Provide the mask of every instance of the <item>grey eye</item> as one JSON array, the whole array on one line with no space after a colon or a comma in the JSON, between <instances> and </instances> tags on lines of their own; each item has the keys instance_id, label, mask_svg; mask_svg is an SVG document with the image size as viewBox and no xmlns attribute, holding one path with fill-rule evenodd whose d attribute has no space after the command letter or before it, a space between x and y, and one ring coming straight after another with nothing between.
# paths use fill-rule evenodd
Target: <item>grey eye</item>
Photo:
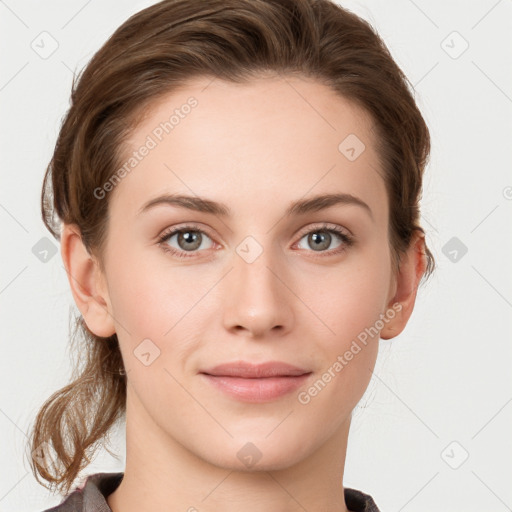
<instances>
[{"instance_id":1,"label":"grey eye","mask_svg":"<svg viewBox=\"0 0 512 512\"><path fill-rule=\"evenodd\" d=\"M340 245L341 245L341 241L336 247L330 247L331 243L333 240L333 235L341 240L341 236L328 230L321 230L317 229L305 235L301 240L307 239L307 243L312 250L317 251L323 251L327 249L334 249Z\"/></svg>"}]
</instances>

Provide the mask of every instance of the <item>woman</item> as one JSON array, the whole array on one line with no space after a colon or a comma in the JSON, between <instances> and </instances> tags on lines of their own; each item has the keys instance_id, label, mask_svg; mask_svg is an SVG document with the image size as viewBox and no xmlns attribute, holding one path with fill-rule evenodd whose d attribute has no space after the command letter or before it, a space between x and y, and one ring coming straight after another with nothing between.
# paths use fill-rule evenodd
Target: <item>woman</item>
<instances>
[{"instance_id":1,"label":"woman","mask_svg":"<svg viewBox=\"0 0 512 512\"><path fill-rule=\"evenodd\" d=\"M76 330L86 341L73 381L43 404L31 434L33 472L67 494L99 444L118 420L126 419L126 471L91 475L51 511L229 510L260 511L379 511L371 495L342 485L351 414L369 384L381 339L391 339L403 331L413 310L418 285L435 267L418 220L422 178L430 148L429 131L414 101L408 81L370 25L329 0L163 0L128 19L99 50L73 86L72 104L63 122L43 186L42 211L45 224L58 241L79 315Z\"/></svg>"}]
</instances>

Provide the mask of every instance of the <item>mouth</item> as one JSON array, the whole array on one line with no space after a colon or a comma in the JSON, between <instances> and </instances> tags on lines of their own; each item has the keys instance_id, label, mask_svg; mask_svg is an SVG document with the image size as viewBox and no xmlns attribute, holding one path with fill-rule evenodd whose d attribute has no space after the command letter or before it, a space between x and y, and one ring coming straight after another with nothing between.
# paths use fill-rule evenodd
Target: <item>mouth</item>
<instances>
[{"instance_id":1,"label":"mouth","mask_svg":"<svg viewBox=\"0 0 512 512\"><path fill-rule=\"evenodd\" d=\"M199 372L206 381L217 389L231 397L244 402L260 403L274 400L290 393L303 385L312 373L309 370L285 363L279 362L269 362L257 365L241 361L224 364Z\"/></svg>"},{"instance_id":2,"label":"mouth","mask_svg":"<svg viewBox=\"0 0 512 512\"><path fill-rule=\"evenodd\" d=\"M243 361L236 361L234 362L221 364L209 369L203 370L200 373L216 376L238 377L247 379L254 378L281 377L295 377L311 372L309 370L286 363L277 361L271 361L259 364L255 364Z\"/></svg>"}]
</instances>

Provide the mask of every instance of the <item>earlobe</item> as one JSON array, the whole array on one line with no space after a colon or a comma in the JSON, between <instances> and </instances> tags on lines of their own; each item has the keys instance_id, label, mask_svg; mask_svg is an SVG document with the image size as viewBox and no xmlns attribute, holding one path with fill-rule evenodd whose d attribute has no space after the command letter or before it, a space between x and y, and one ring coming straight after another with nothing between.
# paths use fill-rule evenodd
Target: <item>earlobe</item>
<instances>
[{"instance_id":1,"label":"earlobe","mask_svg":"<svg viewBox=\"0 0 512 512\"><path fill-rule=\"evenodd\" d=\"M418 287L427 265L427 261L425 251L425 241L423 232L416 232L406 253L402 254L400 266L396 278L396 292L387 305L389 311L394 310L395 314L385 325L380 334L381 339L390 339L401 333L405 328L414 308Z\"/></svg>"},{"instance_id":2,"label":"earlobe","mask_svg":"<svg viewBox=\"0 0 512 512\"><path fill-rule=\"evenodd\" d=\"M82 241L79 228L75 225L64 224L61 235L61 254L74 300L89 330L101 337L109 337L115 333L115 329L107 287L98 263L88 252Z\"/></svg>"}]
</instances>

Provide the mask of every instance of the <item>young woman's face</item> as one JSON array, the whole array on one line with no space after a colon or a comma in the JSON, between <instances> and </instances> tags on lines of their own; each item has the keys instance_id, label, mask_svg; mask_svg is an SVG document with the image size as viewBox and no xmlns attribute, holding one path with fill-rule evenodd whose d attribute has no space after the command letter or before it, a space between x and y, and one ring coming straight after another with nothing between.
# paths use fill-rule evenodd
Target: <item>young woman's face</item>
<instances>
[{"instance_id":1,"label":"young woman's face","mask_svg":"<svg viewBox=\"0 0 512 512\"><path fill-rule=\"evenodd\" d=\"M263 78L244 86L203 78L159 101L129 139L124 176L110 193L108 239L105 255L105 279L109 308L127 371L129 428L146 442L151 438L159 447L178 446L217 466L273 468L287 467L346 435L352 411L368 386L378 351L378 331L395 315L394 300L395 287L388 236L388 201L370 118L361 110L326 87L310 80ZM216 366L243 361L251 365L278 361L301 369L302 377L285 376L253 379L204 375ZM153 201L164 196L182 198L177 202Z\"/></svg>"}]
</instances>

